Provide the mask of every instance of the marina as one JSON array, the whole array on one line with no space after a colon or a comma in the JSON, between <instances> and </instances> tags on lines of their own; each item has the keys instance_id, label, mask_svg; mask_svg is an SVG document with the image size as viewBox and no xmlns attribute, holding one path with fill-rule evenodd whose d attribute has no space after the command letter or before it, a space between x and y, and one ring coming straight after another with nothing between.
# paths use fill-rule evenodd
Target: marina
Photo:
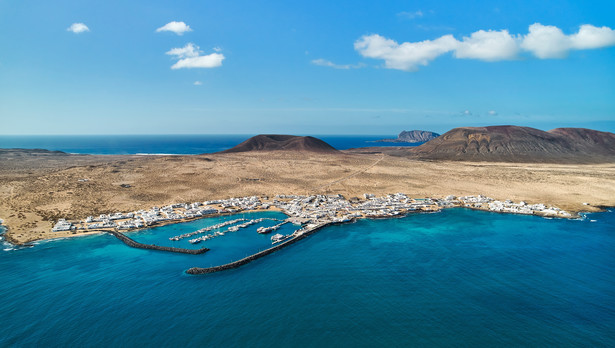
<instances>
[{"instance_id":1,"label":"marina","mask_svg":"<svg viewBox=\"0 0 615 348\"><path fill-rule=\"evenodd\" d=\"M209 234L189 240L190 244L196 244L202 241L208 240L219 236L223 236L227 233L232 232L237 232L239 229L246 228L252 225L268 220L275 221L279 221L276 219L261 218L259 219L254 219L250 220L244 219L238 219L201 229L190 234L191 236L194 235L209 232L213 230L218 230L213 233ZM235 224L236 223L244 221L246 222L233 226L229 227L224 231L219 231L220 228ZM173 241L177 241L184 237L185 235L169 238ZM286 221L285 221L275 226L280 226L286 223Z\"/></svg>"},{"instance_id":2,"label":"marina","mask_svg":"<svg viewBox=\"0 0 615 348\"><path fill-rule=\"evenodd\" d=\"M219 266L214 266L207 268L193 267L188 270L187 274L205 274L238 267L271 253L304 238L325 226L351 222L361 219L392 218L418 212L436 212L446 208L463 207L478 210L527 215L537 215L549 218L572 218L572 214L558 208L538 203L531 204L509 200L502 201L481 195L459 197L452 195L439 198L412 198L400 192L379 197L372 194L364 194L362 198L354 197L347 199L341 195L277 195L273 197L252 196L190 203L179 203L126 213L119 212L108 214L102 214L96 218L91 216L81 221L58 220L52 231L72 230L98 231L111 233L130 246L148 249L172 251L183 253L203 253L209 250L212 240L266 221L277 222L271 226L261 226L256 229L257 234L262 235L276 231L289 223L300 226L291 233L277 233L270 237L270 248L261 249L242 259ZM171 246L158 246L154 243L149 244L132 241L119 231L127 232L155 226L223 216L231 218L192 231L176 234L166 238L173 243L188 240L189 246L207 242L208 247L199 249ZM236 216L241 213L278 211L286 215L285 219L264 217L250 218Z\"/></svg>"}]
</instances>

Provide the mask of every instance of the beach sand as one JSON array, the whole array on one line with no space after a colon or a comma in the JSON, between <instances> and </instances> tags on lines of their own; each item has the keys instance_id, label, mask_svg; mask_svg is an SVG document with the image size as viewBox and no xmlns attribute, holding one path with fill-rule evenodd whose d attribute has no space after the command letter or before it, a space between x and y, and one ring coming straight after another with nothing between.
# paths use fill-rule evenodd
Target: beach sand
<instances>
[{"instance_id":1,"label":"beach sand","mask_svg":"<svg viewBox=\"0 0 615 348\"><path fill-rule=\"evenodd\" d=\"M181 202L191 202L252 195L301 194L341 194L348 198L368 193L379 195L402 192L414 198L471 195L481 194L497 199L549 204L573 212L599 210L599 206L615 206L615 164L570 165L555 164L488 163L424 161L379 154L356 154L348 153L337 155L290 152L243 153L184 156L24 156L10 159L0 157L0 216L8 227L7 239L18 244L36 240L72 236L72 232L51 232L52 223L59 218L78 219L103 213L124 212Z\"/></svg>"}]
</instances>

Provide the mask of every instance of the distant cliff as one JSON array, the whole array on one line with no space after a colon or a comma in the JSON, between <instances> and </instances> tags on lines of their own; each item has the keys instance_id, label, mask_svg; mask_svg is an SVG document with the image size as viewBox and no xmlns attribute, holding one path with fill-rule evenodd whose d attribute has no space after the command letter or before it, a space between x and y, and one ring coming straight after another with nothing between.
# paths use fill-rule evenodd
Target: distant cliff
<instances>
[{"instance_id":1,"label":"distant cliff","mask_svg":"<svg viewBox=\"0 0 615 348\"><path fill-rule=\"evenodd\" d=\"M398 142L411 143L426 142L440 136L440 134L429 131L417 130L410 131L403 131L399 134L397 139L384 139L376 141L378 142L393 142L397 143Z\"/></svg>"}]
</instances>

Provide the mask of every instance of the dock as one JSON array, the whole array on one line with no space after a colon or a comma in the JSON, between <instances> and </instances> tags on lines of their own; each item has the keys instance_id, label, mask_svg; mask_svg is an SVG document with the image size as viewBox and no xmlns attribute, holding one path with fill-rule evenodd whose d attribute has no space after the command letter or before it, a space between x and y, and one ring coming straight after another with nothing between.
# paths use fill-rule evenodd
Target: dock
<instances>
[{"instance_id":1,"label":"dock","mask_svg":"<svg viewBox=\"0 0 615 348\"><path fill-rule=\"evenodd\" d=\"M139 243L128 237L122 233L117 231L105 231L113 235L130 247L151 250L155 250L196 255L199 254L203 254L211 249L206 248L196 249L190 249L171 247L162 246L147 244Z\"/></svg>"},{"instance_id":2,"label":"dock","mask_svg":"<svg viewBox=\"0 0 615 348\"><path fill-rule=\"evenodd\" d=\"M309 236L322 228L331 224L330 221L326 223L321 223L287 240L268 249L264 250L242 259L229 263L223 265L206 268L197 267L193 267L185 271L188 274L197 275L213 273L237 268L270 254L275 252Z\"/></svg>"}]
</instances>

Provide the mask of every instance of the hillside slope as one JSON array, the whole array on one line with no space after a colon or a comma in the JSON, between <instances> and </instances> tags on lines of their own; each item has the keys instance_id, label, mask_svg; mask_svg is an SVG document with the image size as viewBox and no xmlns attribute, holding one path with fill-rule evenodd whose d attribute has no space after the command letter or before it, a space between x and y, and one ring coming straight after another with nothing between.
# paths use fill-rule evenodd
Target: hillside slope
<instances>
[{"instance_id":1,"label":"hillside slope","mask_svg":"<svg viewBox=\"0 0 615 348\"><path fill-rule=\"evenodd\" d=\"M511 126L490 126L488 127L467 127L455 128L439 137L408 151L422 159L504 162L533 162L576 163L615 162L615 134L587 129L575 128L558 128L547 132L529 127Z\"/></svg>"},{"instance_id":2,"label":"hillside slope","mask_svg":"<svg viewBox=\"0 0 615 348\"><path fill-rule=\"evenodd\" d=\"M223 153L231 153L257 151L295 151L306 152L329 153L338 153L340 152L327 143L319 139L313 137L307 136L277 135L257 135L249 139L230 149L220 152Z\"/></svg>"}]
</instances>

